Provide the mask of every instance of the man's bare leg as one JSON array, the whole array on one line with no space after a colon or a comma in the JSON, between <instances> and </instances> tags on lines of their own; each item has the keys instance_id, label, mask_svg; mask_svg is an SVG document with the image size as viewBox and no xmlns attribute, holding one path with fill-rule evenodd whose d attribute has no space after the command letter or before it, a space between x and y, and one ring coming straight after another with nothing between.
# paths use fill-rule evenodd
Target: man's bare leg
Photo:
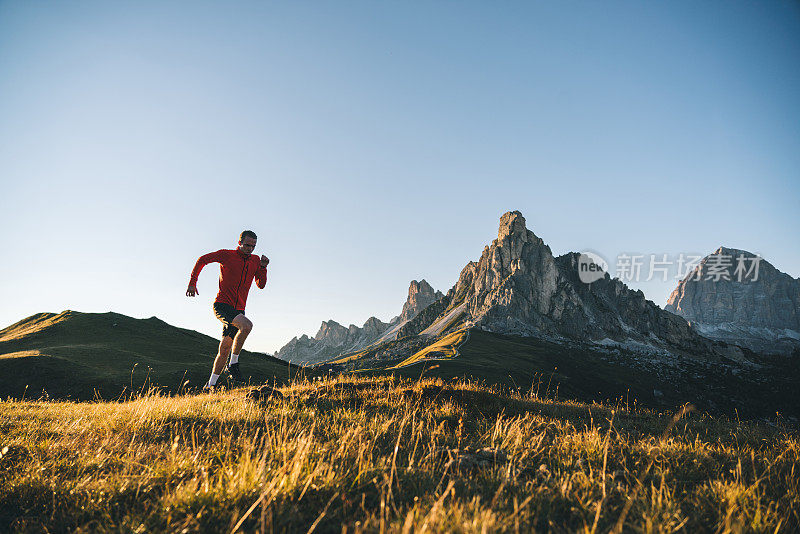
<instances>
[{"instance_id":1,"label":"man's bare leg","mask_svg":"<svg viewBox=\"0 0 800 534\"><path fill-rule=\"evenodd\" d=\"M214 362L213 373L219 375L221 374L228 360L228 358L231 353L231 348L234 342L234 339L228 336L223 336L220 342L218 352Z\"/></svg>"},{"instance_id":2,"label":"man's bare leg","mask_svg":"<svg viewBox=\"0 0 800 534\"><path fill-rule=\"evenodd\" d=\"M239 329L233 341L232 353L237 355L240 354L246 339L253 328L253 323L246 317L242 314L238 314L231 323Z\"/></svg>"}]
</instances>

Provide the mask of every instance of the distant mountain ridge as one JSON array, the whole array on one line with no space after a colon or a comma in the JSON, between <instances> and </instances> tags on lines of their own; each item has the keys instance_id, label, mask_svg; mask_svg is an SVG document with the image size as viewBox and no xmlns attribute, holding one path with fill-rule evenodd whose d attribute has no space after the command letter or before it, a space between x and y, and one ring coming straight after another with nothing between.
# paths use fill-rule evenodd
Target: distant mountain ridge
<instances>
[{"instance_id":1,"label":"distant mountain ridge","mask_svg":"<svg viewBox=\"0 0 800 534\"><path fill-rule=\"evenodd\" d=\"M747 251L721 246L714 252L705 257L678 285L669 297L665 309L683 317L699 332L706 337L742 346L758 352L773 354L789 354L800 351L800 280L780 271L767 261ZM752 267L757 262L757 268Z\"/></svg>"},{"instance_id":2,"label":"distant mountain ridge","mask_svg":"<svg viewBox=\"0 0 800 534\"><path fill-rule=\"evenodd\" d=\"M313 338L304 334L291 340L275 354L280 359L306 365L324 362L333 359L342 354L359 350L377 342L396 338L400 329L424 309L443 297L443 293L434 290L425 279L418 281L412 280L409 287L407 299L399 315L386 324L375 317L370 317L361 328L354 325L345 327L333 320L323 321L317 333Z\"/></svg>"},{"instance_id":3,"label":"distant mountain ridge","mask_svg":"<svg viewBox=\"0 0 800 534\"><path fill-rule=\"evenodd\" d=\"M408 350L416 350L441 336L459 329L477 329L507 335L520 335L552 341L589 343L601 348L619 347L662 355L679 355L710 359L742 360L746 356L739 348L710 340L691 327L686 320L661 308L607 273L591 283L581 282L578 271L580 254L573 251L554 258L549 245L527 228L524 216L518 211L510 211L500 218L497 238L485 247L479 259L468 263L461 272L456 284L444 296L419 282L419 289L413 281L401 317L389 323L373 322L371 329L352 326L348 329L330 321L324 322L315 338L294 338L276 356L310 364L342 360L341 356L358 352L360 358L380 353L392 358L403 353L401 339L407 339Z\"/></svg>"}]
</instances>

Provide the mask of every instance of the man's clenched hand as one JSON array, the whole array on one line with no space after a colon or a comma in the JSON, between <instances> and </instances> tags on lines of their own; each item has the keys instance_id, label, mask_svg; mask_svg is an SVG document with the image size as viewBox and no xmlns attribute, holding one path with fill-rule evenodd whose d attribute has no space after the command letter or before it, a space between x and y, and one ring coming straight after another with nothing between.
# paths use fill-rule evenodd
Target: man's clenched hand
<instances>
[{"instance_id":1,"label":"man's clenched hand","mask_svg":"<svg viewBox=\"0 0 800 534\"><path fill-rule=\"evenodd\" d=\"M264 255L262 255L261 258L260 263L262 267L267 267L267 266L269 263L269 259Z\"/></svg>"},{"instance_id":2,"label":"man's clenched hand","mask_svg":"<svg viewBox=\"0 0 800 534\"><path fill-rule=\"evenodd\" d=\"M186 296L193 297L200 294L199 293L196 287L191 285L189 285L187 290L186 292Z\"/></svg>"}]
</instances>

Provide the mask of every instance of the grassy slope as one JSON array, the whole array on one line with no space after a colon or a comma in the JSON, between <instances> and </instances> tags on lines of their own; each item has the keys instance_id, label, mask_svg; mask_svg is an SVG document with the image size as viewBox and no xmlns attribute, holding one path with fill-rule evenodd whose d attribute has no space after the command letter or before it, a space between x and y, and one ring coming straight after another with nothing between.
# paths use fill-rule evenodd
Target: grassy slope
<instances>
[{"instance_id":1,"label":"grassy slope","mask_svg":"<svg viewBox=\"0 0 800 534\"><path fill-rule=\"evenodd\" d=\"M409 378L428 376L446 379L467 378L527 391L532 389L540 394L552 394L557 391L559 396L588 402L613 400L658 409L673 409L688 402L705 411L751 418L774 417L777 411L784 417L800 417L800 394L795 386L800 376L800 362L787 360L783 367L765 367L762 371L748 370L742 374L732 373L730 368L686 360L676 367L659 364L640 365L641 356L627 354L612 356L588 350L578 345L570 347L532 338L502 335L471 329L468 339L458 349L458 356L448 359L422 362L391 371ZM400 360L375 361L365 360L353 363L378 374L384 373Z\"/></svg>"},{"instance_id":2,"label":"grassy slope","mask_svg":"<svg viewBox=\"0 0 800 534\"><path fill-rule=\"evenodd\" d=\"M176 391L186 379L195 388L207 379L219 341L194 331L174 327L154 317L140 320L114 313L95 314L68 311L60 314L45 313L32 316L0 331L0 375L9 379L0 381L0 396L38 398L44 389L52 397L93 398L96 390L104 398L116 397L127 387L137 389L149 378L151 383ZM244 351L241 367L258 382L287 376L286 364L274 358L250 354Z\"/></svg>"},{"instance_id":3,"label":"grassy slope","mask_svg":"<svg viewBox=\"0 0 800 534\"><path fill-rule=\"evenodd\" d=\"M314 382L295 382L281 388L284 398L272 398L260 403L247 400L243 389L216 395L164 397L150 396L123 403L0 402L0 434L3 440L0 462L0 530L61 532L86 531L228 531L241 520L243 531L305 532L313 525L316 532L372 532L451 531L455 532L608 531L620 520L626 531L796 531L800 526L800 460L797 435L791 430L690 414L673 425L671 415L638 410L613 412L610 407L501 394L473 383L444 384L438 380L409 381L388 377L346 377Z\"/></svg>"},{"instance_id":4,"label":"grassy slope","mask_svg":"<svg viewBox=\"0 0 800 534\"><path fill-rule=\"evenodd\" d=\"M526 392L532 388L540 394L552 394L557 390L562 397L580 399L586 401L602 401L610 399L642 399L652 402L654 389L666 389L663 382L658 377L644 371L600 359L597 354L536 339L507 336L474 330L466 343L459 348L459 356L451 360L431 362L439 367L425 372L425 376L462 377L519 388ZM689 400L670 396L667 402L673 406ZM408 368L408 376L419 375L422 370Z\"/></svg>"}]
</instances>

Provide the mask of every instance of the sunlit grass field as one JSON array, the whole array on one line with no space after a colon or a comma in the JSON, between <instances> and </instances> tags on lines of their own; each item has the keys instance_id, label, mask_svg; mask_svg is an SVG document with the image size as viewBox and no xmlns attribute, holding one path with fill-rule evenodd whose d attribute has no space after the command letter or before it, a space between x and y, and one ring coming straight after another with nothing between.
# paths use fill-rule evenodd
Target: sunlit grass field
<instances>
[{"instance_id":1,"label":"sunlit grass field","mask_svg":"<svg viewBox=\"0 0 800 534\"><path fill-rule=\"evenodd\" d=\"M124 402L67 403L32 401L0 401L0 530L32 532L196 532L200 531L287 532L668 532L788 532L800 529L800 470L797 432L779 425L747 423L689 413L661 413L553 400L522 393L506 393L467 381L446 383L438 379L360 378L346 377L295 381L278 389L281 394L254 401L246 388L213 394L166 397L150 394Z\"/></svg>"}]
</instances>

